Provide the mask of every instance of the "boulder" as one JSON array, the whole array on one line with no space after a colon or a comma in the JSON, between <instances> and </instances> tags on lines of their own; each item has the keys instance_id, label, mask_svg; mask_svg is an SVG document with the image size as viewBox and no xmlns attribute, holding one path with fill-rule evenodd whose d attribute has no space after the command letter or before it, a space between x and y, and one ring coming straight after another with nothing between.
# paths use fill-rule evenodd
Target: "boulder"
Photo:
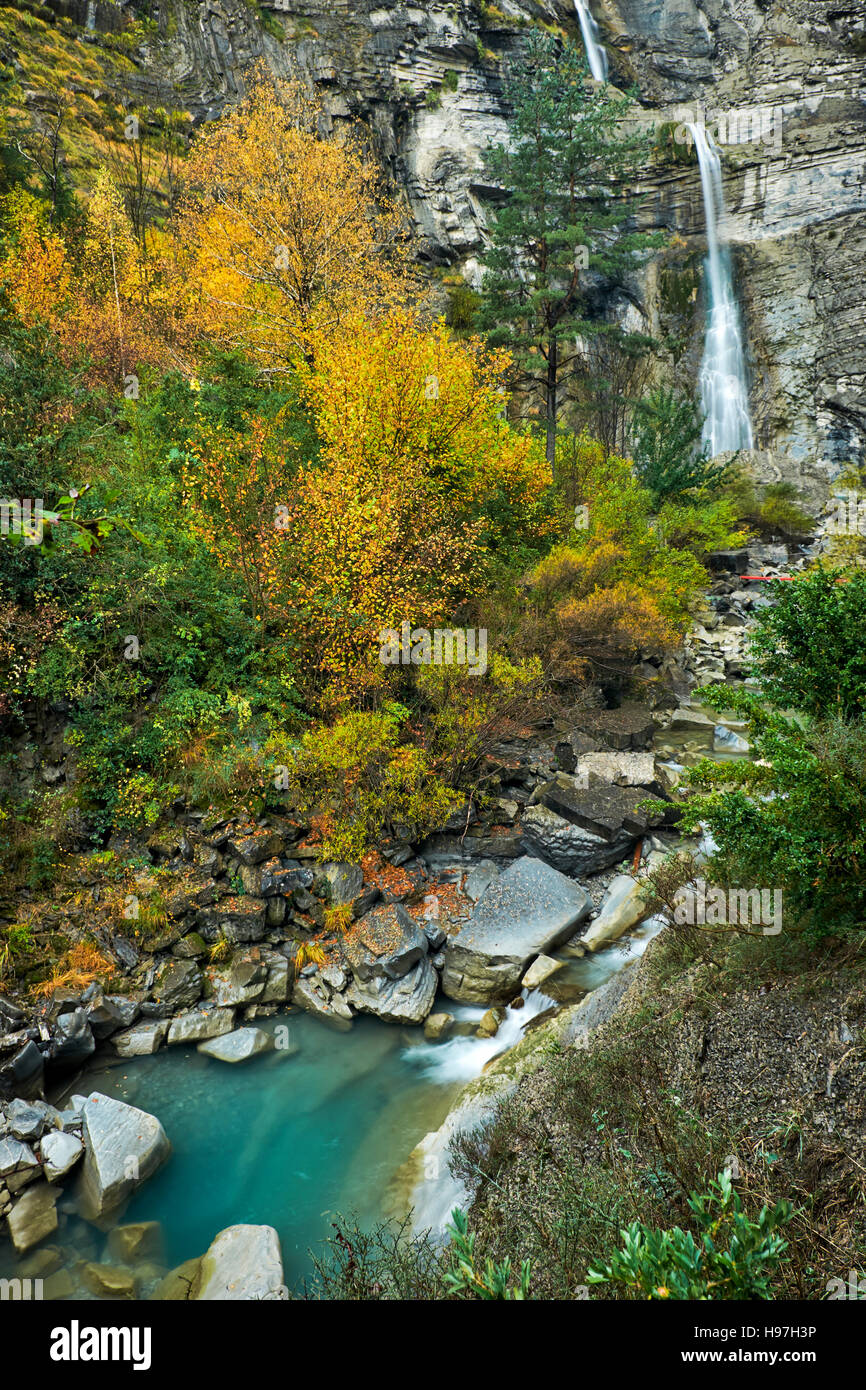
<instances>
[{"instance_id":1,"label":"boulder","mask_svg":"<svg viewBox=\"0 0 866 1390\"><path fill-rule=\"evenodd\" d=\"M475 907L468 924L446 942L442 989L451 998L477 1003L507 1002L518 990L522 976L533 957L567 939L591 911L591 899L583 888L542 860L526 856L507 868L491 883Z\"/></svg>"},{"instance_id":2,"label":"boulder","mask_svg":"<svg viewBox=\"0 0 866 1390\"><path fill-rule=\"evenodd\" d=\"M215 1038L230 1033L234 1023L234 1011L229 1008L223 1008L204 1006L175 1018L170 1024L167 1037L168 1045L186 1044Z\"/></svg>"},{"instance_id":3,"label":"boulder","mask_svg":"<svg viewBox=\"0 0 866 1390\"><path fill-rule=\"evenodd\" d=\"M641 705L626 703L616 709L591 709L580 715L576 722L579 729L586 735L613 750L622 751L646 749L651 745L655 728L651 713Z\"/></svg>"},{"instance_id":4,"label":"boulder","mask_svg":"<svg viewBox=\"0 0 866 1390\"><path fill-rule=\"evenodd\" d=\"M133 1004L133 1010L121 1009L110 1000L99 994L87 1008L87 1020L95 1038L101 1041L118 1031L131 1025L138 1012L138 1006Z\"/></svg>"},{"instance_id":5,"label":"boulder","mask_svg":"<svg viewBox=\"0 0 866 1390\"><path fill-rule=\"evenodd\" d=\"M17 1253L22 1254L58 1229L58 1219L55 1204L57 1197L57 1190L41 1182L29 1187L19 1196L7 1218L10 1237Z\"/></svg>"},{"instance_id":6,"label":"boulder","mask_svg":"<svg viewBox=\"0 0 866 1390\"><path fill-rule=\"evenodd\" d=\"M171 959L163 962L158 968L151 991L152 1000L162 1005L171 1013L190 1007L200 999L202 991L202 975L194 960Z\"/></svg>"},{"instance_id":7,"label":"boulder","mask_svg":"<svg viewBox=\"0 0 866 1390\"><path fill-rule=\"evenodd\" d=\"M713 737L713 750L741 754L747 754L750 750L750 746L747 740L743 738L733 730L722 724L714 726Z\"/></svg>"},{"instance_id":8,"label":"boulder","mask_svg":"<svg viewBox=\"0 0 866 1390\"><path fill-rule=\"evenodd\" d=\"M345 905L353 902L363 890L364 882L362 869L358 865L338 862L324 864L317 877L316 889L325 888L324 896L334 905Z\"/></svg>"},{"instance_id":9,"label":"boulder","mask_svg":"<svg viewBox=\"0 0 866 1390\"><path fill-rule=\"evenodd\" d=\"M157 1051L166 1039L170 1026L167 1020L156 1019L152 1020L143 1020L124 1032L113 1036L112 1043L120 1057L131 1057L151 1055Z\"/></svg>"},{"instance_id":10,"label":"boulder","mask_svg":"<svg viewBox=\"0 0 866 1390\"><path fill-rule=\"evenodd\" d=\"M277 1232L270 1226L236 1225L221 1231L201 1259L190 1296L197 1301L277 1300L285 1296L282 1258Z\"/></svg>"},{"instance_id":11,"label":"boulder","mask_svg":"<svg viewBox=\"0 0 866 1390\"><path fill-rule=\"evenodd\" d=\"M122 1224L109 1231L107 1246L109 1254L121 1264L138 1264L145 1260L161 1260L163 1253L163 1234L161 1224L155 1221Z\"/></svg>"},{"instance_id":12,"label":"boulder","mask_svg":"<svg viewBox=\"0 0 866 1390\"><path fill-rule=\"evenodd\" d=\"M218 905L203 910L197 914L197 926L205 941L213 942L222 937L235 944L253 943L263 939L267 929L266 916L267 906L264 898L244 896L234 896L223 899Z\"/></svg>"},{"instance_id":13,"label":"boulder","mask_svg":"<svg viewBox=\"0 0 866 1390\"><path fill-rule=\"evenodd\" d=\"M427 1041L435 1042L444 1041L453 1029L455 1021L454 1016L445 1012L430 1013L424 1023L424 1036Z\"/></svg>"},{"instance_id":14,"label":"boulder","mask_svg":"<svg viewBox=\"0 0 866 1390\"><path fill-rule=\"evenodd\" d=\"M0 1178L8 1187L10 1177L22 1174L28 1174L27 1180L36 1177L39 1171L39 1162L30 1146L11 1136L0 1138ZM13 1185L13 1189L21 1184Z\"/></svg>"},{"instance_id":15,"label":"boulder","mask_svg":"<svg viewBox=\"0 0 866 1390\"><path fill-rule=\"evenodd\" d=\"M284 848L284 841L282 836L276 832L266 829L257 829L249 833L230 838L228 842L230 848L243 865L256 865L281 854Z\"/></svg>"},{"instance_id":16,"label":"boulder","mask_svg":"<svg viewBox=\"0 0 866 1390\"><path fill-rule=\"evenodd\" d=\"M521 820L525 838L532 851L563 873L576 877L595 873L622 861L633 849L635 836L625 830L612 841L581 828L541 804L527 807Z\"/></svg>"},{"instance_id":17,"label":"boulder","mask_svg":"<svg viewBox=\"0 0 866 1390\"><path fill-rule=\"evenodd\" d=\"M573 824L611 843L618 841L624 834L636 839L645 833L650 823L647 816L639 807L647 798L646 792L632 787L601 785L591 788L584 787L578 778L561 773L537 789L533 796L533 801L546 807Z\"/></svg>"},{"instance_id":18,"label":"boulder","mask_svg":"<svg viewBox=\"0 0 866 1390\"><path fill-rule=\"evenodd\" d=\"M270 896L278 894L287 896L298 889L310 890L314 879L313 871L309 868L301 866L298 861L292 860L282 862L278 859L271 859L261 865L260 874L260 891L263 896Z\"/></svg>"},{"instance_id":19,"label":"boulder","mask_svg":"<svg viewBox=\"0 0 866 1390\"><path fill-rule=\"evenodd\" d=\"M15 1099L6 1106L6 1120L8 1128L14 1138L27 1143L38 1140L45 1126L45 1112L37 1105L33 1105L21 1099Z\"/></svg>"},{"instance_id":20,"label":"boulder","mask_svg":"<svg viewBox=\"0 0 866 1390\"><path fill-rule=\"evenodd\" d=\"M630 874L620 874L612 880L597 916L582 939L583 943L591 952L621 937L630 927L637 924L648 912L642 887Z\"/></svg>"},{"instance_id":21,"label":"boulder","mask_svg":"<svg viewBox=\"0 0 866 1390\"><path fill-rule=\"evenodd\" d=\"M213 1002L221 1007L235 1007L259 1001L264 991L268 978L268 966L258 949L255 948L236 957L228 968L221 970L211 966L206 972L213 988Z\"/></svg>"},{"instance_id":22,"label":"boulder","mask_svg":"<svg viewBox=\"0 0 866 1390\"><path fill-rule=\"evenodd\" d=\"M80 1066L95 1052L95 1040L89 1024L86 1012L82 1007L69 1012L63 1013L58 1019L55 1025L51 1051L51 1059L53 1064L64 1069L72 1069Z\"/></svg>"},{"instance_id":23,"label":"boulder","mask_svg":"<svg viewBox=\"0 0 866 1390\"><path fill-rule=\"evenodd\" d=\"M82 1157L84 1150L82 1141L74 1134L57 1130L46 1135L42 1141L40 1148L41 1157L45 1175L50 1183L62 1179Z\"/></svg>"},{"instance_id":24,"label":"boulder","mask_svg":"<svg viewBox=\"0 0 866 1390\"><path fill-rule=\"evenodd\" d=\"M262 1029L251 1027L243 1027L221 1037L217 1037L199 1044L197 1050L201 1053L227 1063L237 1063L242 1062L273 1048L274 1044L273 1037Z\"/></svg>"},{"instance_id":25,"label":"boulder","mask_svg":"<svg viewBox=\"0 0 866 1390\"><path fill-rule=\"evenodd\" d=\"M487 1010L479 1022L476 1033L479 1038L486 1039L493 1037L497 1034L505 1016L505 1009L495 1007Z\"/></svg>"},{"instance_id":26,"label":"boulder","mask_svg":"<svg viewBox=\"0 0 866 1390\"><path fill-rule=\"evenodd\" d=\"M540 987L554 974L565 966L563 962L542 954L532 964L523 977L521 982L523 987L532 990Z\"/></svg>"},{"instance_id":27,"label":"boulder","mask_svg":"<svg viewBox=\"0 0 866 1390\"><path fill-rule=\"evenodd\" d=\"M345 938L346 957L356 981L363 982L385 979L396 980L402 978L427 955L429 943L424 933L414 922L402 905L394 903L378 907L357 922Z\"/></svg>"},{"instance_id":28,"label":"boulder","mask_svg":"<svg viewBox=\"0 0 866 1390\"><path fill-rule=\"evenodd\" d=\"M583 782L588 789L600 784L613 784L624 787L638 787L661 791L656 772L654 755L650 752L616 752L608 750L584 754L577 760L576 773L577 779Z\"/></svg>"},{"instance_id":29,"label":"boulder","mask_svg":"<svg viewBox=\"0 0 866 1390\"><path fill-rule=\"evenodd\" d=\"M83 1104L83 1131L86 1150L79 1185L79 1207L86 1220L97 1221L119 1208L137 1187L156 1171L169 1155L171 1146L158 1119L144 1111L94 1091Z\"/></svg>"},{"instance_id":30,"label":"boulder","mask_svg":"<svg viewBox=\"0 0 866 1390\"><path fill-rule=\"evenodd\" d=\"M319 971L313 971L309 974L303 973L295 982L292 995L292 1001L295 1006L311 1013L330 1026L345 1032L351 1027L353 1014L341 992L330 988Z\"/></svg>"},{"instance_id":31,"label":"boulder","mask_svg":"<svg viewBox=\"0 0 866 1390\"><path fill-rule=\"evenodd\" d=\"M29 1098L42 1095L44 1080L44 1057L32 1040L27 1040L13 1055L10 1061L0 1068L0 1094Z\"/></svg>"},{"instance_id":32,"label":"boulder","mask_svg":"<svg viewBox=\"0 0 866 1390\"><path fill-rule=\"evenodd\" d=\"M347 1003L360 1012L373 1014L387 1022L415 1024L422 1023L431 1010L437 992L438 978L436 971L426 956L417 961L414 967L397 979L381 975L365 980L355 978L346 995Z\"/></svg>"},{"instance_id":33,"label":"boulder","mask_svg":"<svg viewBox=\"0 0 866 1390\"><path fill-rule=\"evenodd\" d=\"M110 1300L115 1299L136 1299L137 1285L136 1277L132 1270L115 1265L87 1262L80 1273L86 1287L100 1299Z\"/></svg>"}]
</instances>

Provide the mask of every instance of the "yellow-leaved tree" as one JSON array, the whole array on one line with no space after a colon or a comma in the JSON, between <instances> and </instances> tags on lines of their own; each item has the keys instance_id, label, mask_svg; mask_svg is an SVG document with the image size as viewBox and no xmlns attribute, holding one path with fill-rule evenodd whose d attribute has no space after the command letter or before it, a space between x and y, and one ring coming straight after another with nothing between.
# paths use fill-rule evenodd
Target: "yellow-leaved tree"
<instances>
[{"instance_id":1,"label":"yellow-leaved tree","mask_svg":"<svg viewBox=\"0 0 866 1390\"><path fill-rule=\"evenodd\" d=\"M186 475L188 500L211 547L245 576L256 611L289 630L308 697L317 705L337 706L359 698L380 699L390 674L380 660L380 630L448 625L461 604L478 597L496 557L510 546L536 543L549 529L546 469L537 444L502 419L504 355L488 353L478 341L455 341L441 321L425 327L410 310L394 310L375 320L360 311L318 341L314 365L300 371L300 386L311 412L318 441L317 458L304 461L281 443L279 427L251 427L238 444L206 434Z\"/></svg>"},{"instance_id":2,"label":"yellow-leaved tree","mask_svg":"<svg viewBox=\"0 0 866 1390\"><path fill-rule=\"evenodd\" d=\"M380 309L405 297L410 280L405 218L382 191L380 170L360 152L360 140L339 141L322 136L324 117L316 97L299 82L274 80L260 69L247 95L199 135L183 173L187 190L176 228L187 268L187 312L197 331L250 352L266 370L282 370L301 358L312 359L315 341L358 309Z\"/></svg>"}]
</instances>

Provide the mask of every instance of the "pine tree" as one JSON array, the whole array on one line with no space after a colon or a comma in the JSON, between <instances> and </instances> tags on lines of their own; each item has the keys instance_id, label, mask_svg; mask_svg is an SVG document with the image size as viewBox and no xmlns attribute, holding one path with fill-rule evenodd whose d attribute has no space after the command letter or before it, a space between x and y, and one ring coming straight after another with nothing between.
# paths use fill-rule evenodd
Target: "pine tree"
<instances>
[{"instance_id":1,"label":"pine tree","mask_svg":"<svg viewBox=\"0 0 866 1390\"><path fill-rule=\"evenodd\" d=\"M553 469L557 421L562 399L562 379L579 353L576 340L591 340L601 335L628 336L594 311L589 290L605 282L620 282L643 250L660 242L662 237L633 229L638 200L628 194L628 186L647 163L650 137L620 127L631 99L591 83L582 51L547 34L534 33L505 86L511 110L509 143L491 148L486 159L487 176L506 196L495 213L491 245L483 260L486 269L477 323L494 344L510 348L524 388L540 391L545 407L547 461Z\"/></svg>"}]
</instances>

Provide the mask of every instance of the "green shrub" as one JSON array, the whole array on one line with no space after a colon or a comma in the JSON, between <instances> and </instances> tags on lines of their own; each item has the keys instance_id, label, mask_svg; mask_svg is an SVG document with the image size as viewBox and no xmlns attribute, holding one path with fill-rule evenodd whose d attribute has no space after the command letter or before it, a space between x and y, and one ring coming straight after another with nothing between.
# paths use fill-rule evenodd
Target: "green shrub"
<instances>
[{"instance_id":1,"label":"green shrub","mask_svg":"<svg viewBox=\"0 0 866 1390\"><path fill-rule=\"evenodd\" d=\"M755 1221L746 1217L739 1196L732 1188L730 1172L724 1170L704 1195L693 1193L688 1201L697 1227L697 1237L681 1228L654 1229L636 1221L622 1232L623 1247L606 1262L588 1271L589 1284L611 1284L638 1298L688 1300L771 1299L770 1276L788 1247L779 1231L793 1216L790 1204L782 1200L771 1209L764 1205Z\"/></svg>"},{"instance_id":2,"label":"green shrub","mask_svg":"<svg viewBox=\"0 0 866 1390\"><path fill-rule=\"evenodd\" d=\"M750 643L750 652L763 693L768 700L782 708L793 708L817 716L839 713L843 718L866 712L866 573L818 569L799 580L769 584L773 605L758 612Z\"/></svg>"},{"instance_id":3,"label":"green shrub","mask_svg":"<svg viewBox=\"0 0 866 1390\"><path fill-rule=\"evenodd\" d=\"M705 451L698 448L702 432L702 419L692 400L664 387L659 387L650 392L636 407L633 419L635 468L640 481L651 491L656 507L666 498L688 499L693 494L719 486L727 471L727 465L713 465Z\"/></svg>"}]
</instances>

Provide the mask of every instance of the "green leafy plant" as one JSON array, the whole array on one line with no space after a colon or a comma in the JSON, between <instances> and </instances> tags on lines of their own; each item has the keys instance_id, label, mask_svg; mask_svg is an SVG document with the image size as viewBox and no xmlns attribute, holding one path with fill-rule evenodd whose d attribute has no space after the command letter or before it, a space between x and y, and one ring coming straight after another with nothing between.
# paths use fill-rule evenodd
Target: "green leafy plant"
<instances>
[{"instance_id":1,"label":"green leafy plant","mask_svg":"<svg viewBox=\"0 0 866 1390\"><path fill-rule=\"evenodd\" d=\"M726 476L727 466L713 464L699 444L702 432L702 419L693 401L671 389L659 387L649 393L636 407L633 420L635 469L640 480L652 493L656 507L667 498L687 501L696 494L718 486Z\"/></svg>"},{"instance_id":2,"label":"green leafy plant","mask_svg":"<svg viewBox=\"0 0 866 1390\"><path fill-rule=\"evenodd\" d=\"M513 1284L510 1258L497 1263L487 1257L482 1264L475 1253L475 1234L469 1233L466 1214L456 1207L452 1212L452 1223L447 1229L452 1241L451 1266L444 1276L445 1288L453 1295L463 1299L478 1299L484 1301L523 1301L529 1298L531 1275L531 1267L528 1261L523 1261L517 1282Z\"/></svg>"},{"instance_id":3,"label":"green leafy plant","mask_svg":"<svg viewBox=\"0 0 866 1390\"><path fill-rule=\"evenodd\" d=\"M793 1215L790 1203L780 1200L772 1209L764 1205L755 1221L745 1215L739 1195L733 1190L730 1172L725 1169L705 1194L692 1193L688 1203L695 1220L697 1236L679 1227L659 1230L634 1221L622 1234L623 1246L606 1262L590 1269L587 1277L590 1285L609 1284L640 1298L682 1300L771 1299L771 1277L788 1246L780 1231Z\"/></svg>"}]
</instances>

